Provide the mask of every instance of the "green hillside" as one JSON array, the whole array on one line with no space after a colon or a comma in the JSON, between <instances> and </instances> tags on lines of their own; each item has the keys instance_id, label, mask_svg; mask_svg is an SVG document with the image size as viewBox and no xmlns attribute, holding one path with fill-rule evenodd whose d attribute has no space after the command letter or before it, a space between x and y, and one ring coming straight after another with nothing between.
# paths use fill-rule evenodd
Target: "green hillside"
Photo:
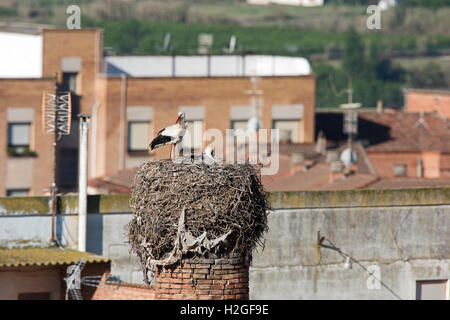
<instances>
[{"instance_id":1,"label":"green hillside","mask_svg":"<svg viewBox=\"0 0 450 320\"><path fill-rule=\"evenodd\" d=\"M381 13L381 30L368 30L366 26L367 14L367 5L379 2L375 0L329 0L324 7L308 8L276 5L262 6L248 5L245 1L229 0L139 0L135 1L113 0L0 0L0 22L22 22L41 23L64 27L67 19L66 9L71 3L81 6L81 28L94 27L104 28L104 45L117 54L197 54L199 33L208 33L214 36L211 54L224 54L232 35L237 38L235 54L250 53L301 56L309 59L317 76L317 107L336 107L345 100L342 90L346 87L349 77L353 79L356 100L361 101L365 107L374 107L379 98L388 106L399 107L403 105L401 88L406 86L439 88L450 86L449 58L450 54L450 0L398 0L399 5ZM164 37L171 33L171 47L167 50L163 49ZM350 70L355 64L347 61L355 61L363 66L357 73Z\"/></svg>"}]
</instances>

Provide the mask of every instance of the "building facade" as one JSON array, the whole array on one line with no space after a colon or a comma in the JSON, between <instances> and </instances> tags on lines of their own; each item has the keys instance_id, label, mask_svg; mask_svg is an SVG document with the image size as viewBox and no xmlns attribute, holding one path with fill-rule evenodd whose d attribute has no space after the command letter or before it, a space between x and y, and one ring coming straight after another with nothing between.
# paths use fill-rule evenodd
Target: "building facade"
<instances>
[{"instance_id":1,"label":"building facade","mask_svg":"<svg viewBox=\"0 0 450 320\"><path fill-rule=\"evenodd\" d=\"M254 251L249 271L249 299L360 299L379 300L450 299L450 259L448 247L450 236L449 224L450 206L448 202L450 195L450 187L432 187L426 188L383 190L346 190L270 192L269 199L273 211L268 217L269 232L265 235L265 247ZM127 236L122 232L132 217L129 195L88 196L88 223L86 244L88 251L111 259L111 275L120 277L121 281L143 285L142 267L136 255L131 254ZM18 247L31 243L35 246L46 247L50 238L49 197L30 197L25 199L0 198L0 246ZM77 247L77 197L68 195L59 198L60 209L57 224L66 226L59 235L61 244L67 249ZM135 298L152 299L151 292L136 293L121 285L119 290L104 290L92 298ZM0 271L0 289L6 284ZM22 292L33 292L28 288Z\"/></svg>"},{"instance_id":2,"label":"building facade","mask_svg":"<svg viewBox=\"0 0 450 320\"><path fill-rule=\"evenodd\" d=\"M442 116L450 119L450 90L443 90L421 89L407 89L406 96L405 111L413 113L423 112L428 113L434 112Z\"/></svg>"},{"instance_id":3,"label":"building facade","mask_svg":"<svg viewBox=\"0 0 450 320\"><path fill-rule=\"evenodd\" d=\"M169 158L169 149L165 147L149 154L148 145L158 131L174 122L178 111L185 111L188 122L188 129L194 137L184 144L201 151L204 146L202 132L213 127L224 134L226 129L246 129L250 117L258 117L264 129L279 128L285 140L307 144L314 141L314 114L315 78L307 61L303 58L252 56L103 57L103 32L97 29L70 30L62 29L44 29L31 34L0 32L0 40L8 45L0 63L0 128L6 134L0 135L0 195L40 195L48 193L53 177L53 135L45 133L42 127L42 95L44 91L54 93L56 80L59 90L72 93L71 134L61 138L56 149L56 181L60 192L76 190L78 161L78 113L90 113L89 166L89 177L93 178L112 174L138 165L149 158ZM251 89L260 93L256 102ZM20 67L25 58L27 67Z\"/></svg>"}]
</instances>

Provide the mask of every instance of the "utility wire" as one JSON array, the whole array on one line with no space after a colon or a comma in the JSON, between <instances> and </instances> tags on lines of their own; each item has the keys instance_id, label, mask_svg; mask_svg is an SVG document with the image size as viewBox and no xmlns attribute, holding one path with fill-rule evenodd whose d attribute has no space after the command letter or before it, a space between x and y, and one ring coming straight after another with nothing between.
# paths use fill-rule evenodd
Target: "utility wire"
<instances>
[{"instance_id":1,"label":"utility wire","mask_svg":"<svg viewBox=\"0 0 450 320\"><path fill-rule=\"evenodd\" d=\"M354 262L358 265L367 273L378 281L379 281L382 286L384 287L398 299L403 300L400 296L396 293L380 279L378 278L363 265L357 260L352 257L348 254L344 252L338 247L330 240L327 238L323 237L321 240L320 245L322 247L334 250L341 254L343 257L348 258L353 262ZM326 241L331 245L329 246L323 244L324 241Z\"/></svg>"}]
</instances>

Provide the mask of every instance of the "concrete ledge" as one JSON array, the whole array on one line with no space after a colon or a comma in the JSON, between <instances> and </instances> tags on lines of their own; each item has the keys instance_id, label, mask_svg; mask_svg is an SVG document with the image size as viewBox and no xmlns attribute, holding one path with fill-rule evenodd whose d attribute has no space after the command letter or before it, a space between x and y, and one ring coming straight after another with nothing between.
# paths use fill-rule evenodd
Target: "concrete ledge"
<instances>
[{"instance_id":1,"label":"concrete ledge","mask_svg":"<svg viewBox=\"0 0 450 320\"><path fill-rule=\"evenodd\" d=\"M0 198L0 216L15 215L51 215L51 197L6 197L4 198ZM125 194L123 195L88 195L88 213L117 213L130 212L129 201L131 195ZM78 199L77 195L66 195L57 197L57 212L61 214L78 214Z\"/></svg>"},{"instance_id":2,"label":"concrete ledge","mask_svg":"<svg viewBox=\"0 0 450 320\"><path fill-rule=\"evenodd\" d=\"M430 188L392 189L364 190L346 190L283 192L271 192L269 197L271 205L275 209L308 208L318 208L331 207L335 208L342 207L376 207L438 205L443 205L450 204L450 187L432 187Z\"/></svg>"},{"instance_id":3,"label":"concrete ledge","mask_svg":"<svg viewBox=\"0 0 450 320\"><path fill-rule=\"evenodd\" d=\"M365 207L417 206L432 205L450 205L450 187L432 187L428 188L394 189L372 190L350 190L274 192L269 193L269 199L273 209L316 208ZM16 198L0 198L0 216L15 215L50 215L51 197L18 197ZM130 195L88 195L88 213L119 213L130 212ZM78 199L76 195L58 196L58 213L67 214L77 214Z\"/></svg>"},{"instance_id":4,"label":"concrete ledge","mask_svg":"<svg viewBox=\"0 0 450 320\"><path fill-rule=\"evenodd\" d=\"M6 197L4 198L0 198L0 216L11 215L40 215L50 213L50 197Z\"/></svg>"}]
</instances>

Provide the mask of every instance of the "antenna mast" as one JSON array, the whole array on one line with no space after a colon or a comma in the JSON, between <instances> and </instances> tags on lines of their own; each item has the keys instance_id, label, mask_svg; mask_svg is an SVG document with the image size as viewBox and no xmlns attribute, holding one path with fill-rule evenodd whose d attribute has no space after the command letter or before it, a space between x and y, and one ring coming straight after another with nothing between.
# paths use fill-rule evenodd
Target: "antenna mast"
<instances>
[{"instance_id":1,"label":"antenna mast","mask_svg":"<svg viewBox=\"0 0 450 320\"><path fill-rule=\"evenodd\" d=\"M70 135L71 115L71 97L70 92L60 92L58 86L58 74L55 74L55 78L54 93L46 92L43 93L42 104L42 126L45 133L53 134L53 153L54 157L53 162L53 175L51 187L51 194L52 198L51 209L51 235L50 242L54 244L58 242L56 238L55 225L55 220L57 208L56 198L57 190L56 178L57 154L57 145L62 136L63 135Z\"/></svg>"},{"instance_id":2,"label":"antenna mast","mask_svg":"<svg viewBox=\"0 0 450 320\"><path fill-rule=\"evenodd\" d=\"M340 108L345 110L344 115L343 131L348 135L347 143L347 147L349 150L351 157L352 155L352 144L353 136L356 136L358 131L358 114L356 110L361 106L361 103L353 103L353 98L352 79L350 76L349 78L348 88L346 90L348 94L348 103L340 105Z\"/></svg>"}]
</instances>

